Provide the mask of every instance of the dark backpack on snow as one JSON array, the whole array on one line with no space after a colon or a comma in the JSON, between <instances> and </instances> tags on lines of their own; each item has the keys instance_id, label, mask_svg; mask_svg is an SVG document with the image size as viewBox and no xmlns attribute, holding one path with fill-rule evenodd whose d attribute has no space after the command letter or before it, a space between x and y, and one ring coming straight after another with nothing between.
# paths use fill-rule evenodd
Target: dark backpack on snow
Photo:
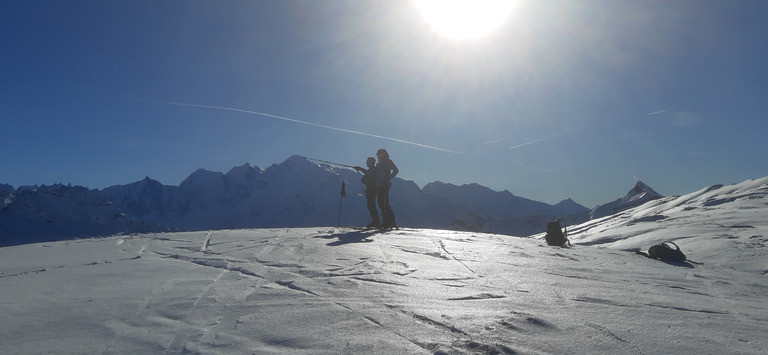
<instances>
[{"instance_id":1,"label":"dark backpack on snow","mask_svg":"<svg viewBox=\"0 0 768 355\"><path fill-rule=\"evenodd\" d=\"M651 258L666 261L683 262L687 259L683 252L679 248L674 242L666 241L659 244L649 247L648 254Z\"/></svg>"},{"instance_id":2,"label":"dark backpack on snow","mask_svg":"<svg viewBox=\"0 0 768 355\"><path fill-rule=\"evenodd\" d=\"M557 220L547 223L547 231L545 236L545 240L548 245L553 246L562 246L566 244L571 244L567 238L567 229L563 220ZM562 231L561 228L561 223L562 225Z\"/></svg>"}]
</instances>

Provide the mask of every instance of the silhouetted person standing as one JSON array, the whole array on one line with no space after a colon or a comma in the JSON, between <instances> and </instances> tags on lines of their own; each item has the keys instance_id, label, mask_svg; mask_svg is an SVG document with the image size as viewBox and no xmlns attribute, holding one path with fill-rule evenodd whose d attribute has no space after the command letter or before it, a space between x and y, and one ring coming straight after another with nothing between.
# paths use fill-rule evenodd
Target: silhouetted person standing
<instances>
[{"instance_id":1,"label":"silhouetted person standing","mask_svg":"<svg viewBox=\"0 0 768 355\"><path fill-rule=\"evenodd\" d=\"M358 171L363 172L363 176L360 181L365 185L365 193L368 209L371 217L371 221L367 228L378 228L380 225L377 206L376 205L377 185L376 166L375 168L376 159L372 157L368 157L366 164L368 169L357 166L353 167Z\"/></svg>"},{"instance_id":2,"label":"silhouetted person standing","mask_svg":"<svg viewBox=\"0 0 768 355\"><path fill-rule=\"evenodd\" d=\"M384 149L379 149L376 154L378 161L375 167L376 173L376 189L379 208L381 209L383 222L381 225L382 228L396 228L395 216L389 203L389 192L391 185L391 180L398 174L399 170L389 156L388 152Z\"/></svg>"}]
</instances>

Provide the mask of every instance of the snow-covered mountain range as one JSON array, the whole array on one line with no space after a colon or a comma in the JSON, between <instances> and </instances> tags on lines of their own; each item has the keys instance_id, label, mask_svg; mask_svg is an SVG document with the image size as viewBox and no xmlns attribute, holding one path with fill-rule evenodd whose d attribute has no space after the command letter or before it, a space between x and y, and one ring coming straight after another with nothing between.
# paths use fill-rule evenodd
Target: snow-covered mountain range
<instances>
[{"instance_id":1,"label":"snow-covered mountain range","mask_svg":"<svg viewBox=\"0 0 768 355\"><path fill-rule=\"evenodd\" d=\"M329 226L338 225L360 226L369 223L360 174L350 169L315 163L303 157L293 156L281 163L262 168L248 164L232 168L227 174L200 169L194 172L178 186L168 186L149 178L125 185L118 185L99 190L67 185L13 187L0 184L2 207L0 214L0 246L70 238L149 232L249 228ZM516 196L508 191L498 192L476 184L458 186L439 182L429 183L421 189L413 182L397 178L393 183L391 198L398 225L406 227L436 228L518 235L528 235L541 232L548 221L563 217L571 224L605 216L661 196L640 181L625 197L590 210L569 199L552 205ZM346 197L340 200L341 183L345 183Z\"/></svg>"},{"instance_id":2,"label":"snow-covered mountain range","mask_svg":"<svg viewBox=\"0 0 768 355\"><path fill-rule=\"evenodd\" d=\"M768 354L765 332L768 326L768 177L728 186L717 185L682 196L666 197L621 210L616 214L569 226L571 247L549 247L538 235L526 238L495 234L415 228L386 231L363 231L342 227L272 228L138 234L0 247L0 349L7 354L57 353L76 354L429 354ZM688 258L689 262L662 262L634 254L664 240L675 241ZM198 178L216 184L221 175L202 173Z\"/></svg>"}]
</instances>

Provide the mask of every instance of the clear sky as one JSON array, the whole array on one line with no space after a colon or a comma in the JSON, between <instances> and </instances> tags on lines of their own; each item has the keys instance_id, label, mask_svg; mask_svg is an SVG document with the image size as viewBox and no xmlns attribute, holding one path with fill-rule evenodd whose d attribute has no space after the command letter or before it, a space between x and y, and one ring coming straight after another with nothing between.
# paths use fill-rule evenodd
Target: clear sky
<instances>
[{"instance_id":1,"label":"clear sky","mask_svg":"<svg viewBox=\"0 0 768 355\"><path fill-rule=\"evenodd\" d=\"M715 183L727 184L768 175L768 63L768 2L756 0L600 1L516 0L501 24L479 35L451 33L429 20L435 17L411 0L256 1L170 0L152 1L0 0L0 183L19 185L70 183L99 189L151 177L167 185L177 185L197 168L223 172L247 162L265 168L294 154L359 166L379 148L387 148L402 177L423 186L429 182L474 183L554 204L568 197L588 207L621 197L640 179L664 195L686 194ZM473 10L460 10L462 22Z\"/></svg>"}]
</instances>

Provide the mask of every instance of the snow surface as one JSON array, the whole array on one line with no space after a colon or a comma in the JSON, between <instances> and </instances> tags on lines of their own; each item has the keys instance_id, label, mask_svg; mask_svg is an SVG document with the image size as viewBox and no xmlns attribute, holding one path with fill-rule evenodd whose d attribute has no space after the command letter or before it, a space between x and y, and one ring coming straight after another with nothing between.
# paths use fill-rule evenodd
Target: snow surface
<instances>
[{"instance_id":1,"label":"snow surface","mask_svg":"<svg viewBox=\"0 0 768 355\"><path fill-rule=\"evenodd\" d=\"M32 244L0 248L0 349L7 354L62 353L143 354L160 353L251 354L478 354L764 354L768 352L767 263L765 244L768 240L768 177L730 186L712 187L685 196L662 198L612 216L569 227L572 248L546 247L539 235L532 238L426 229L403 229L384 232L327 227L286 229L264 229L148 234ZM662 240L674 240L693 262L665 263L634 254Z\"/></svg>"}]
</instances>

